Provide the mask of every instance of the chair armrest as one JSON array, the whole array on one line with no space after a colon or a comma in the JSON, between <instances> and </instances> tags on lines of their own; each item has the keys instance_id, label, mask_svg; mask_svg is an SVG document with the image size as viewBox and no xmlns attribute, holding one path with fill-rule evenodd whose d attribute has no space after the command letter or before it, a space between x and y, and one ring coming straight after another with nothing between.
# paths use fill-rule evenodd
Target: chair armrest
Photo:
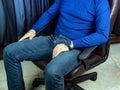
<instances>
[{"instance_id":1,"label":"chair armrest","mask_svg":"<svg viewBox=\"0 0 120 90\"><path fill-rule=\"evenodd\" d=\"M78 59L81 60L87 59L90 55L91 53L97 46L93 46L93 47L86 48L79 54Z\"/></svg>"},{"instance_id":2,"label":"chair armrest","mask_svg":"<svg viewBox=\"0 0 120 90\"><path fill-rule=\"evenodd\" d=\"M91 54L93 50L95 50L97 46L93 46L93 47L86 48L79 54L78 59L80 61L83 63L86 70L90 69L90 66L88 62L88 58Z\"/></svg>"}]
</instances>

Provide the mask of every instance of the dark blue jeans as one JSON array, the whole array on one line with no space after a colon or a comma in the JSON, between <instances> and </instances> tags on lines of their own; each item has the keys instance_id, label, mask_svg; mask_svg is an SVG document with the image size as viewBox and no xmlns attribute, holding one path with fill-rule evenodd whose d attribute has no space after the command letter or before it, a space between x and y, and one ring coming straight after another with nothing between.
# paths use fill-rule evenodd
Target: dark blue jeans
<instances>
[{"instance_id":1,"label":"dark blue jeans","mask_svg":"<svg viewBox=\"0 0 120 90\"><path fill-rule=\"evenodd\" d=\"M46 58L51 58L53 50L53 49L56 45L56 44L60 43L64 43L67 45L71 44L70 43L70 40L65 37L61 35L53 35L49 36L42 36L36 37L31 40L29 40L27 39L20 42L16 42L5 47L4 52L3 58L4 60L5 68L7 76L7 81L9 90L25 90L23 78L23 75L21 66L21 62L25 60L30 61L40 60ZM81 63L79 61L78 63L77 57L81 50L73 49L72 50L64 52L63 52L56 57L51 60L47 65L44 71L45 79L46 90L64 90L64 76L67 74Z\"/></svg>"}]
</instances>

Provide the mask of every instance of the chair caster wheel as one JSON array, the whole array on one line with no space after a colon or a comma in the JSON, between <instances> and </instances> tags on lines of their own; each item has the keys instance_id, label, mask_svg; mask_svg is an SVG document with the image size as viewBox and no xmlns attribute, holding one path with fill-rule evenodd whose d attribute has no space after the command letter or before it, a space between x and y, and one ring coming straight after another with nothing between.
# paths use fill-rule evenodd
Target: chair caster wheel
<instances>
[{"instance_id":1,"label":"chair caster wheel","mask_svg":"<svg viewBox=\"0 0 120 90\"><path fill-rule=\"evenodd\" d=\"M97 76L90 78L90 80L95 81L97 80Z\"/></svg>"}]
</instances>

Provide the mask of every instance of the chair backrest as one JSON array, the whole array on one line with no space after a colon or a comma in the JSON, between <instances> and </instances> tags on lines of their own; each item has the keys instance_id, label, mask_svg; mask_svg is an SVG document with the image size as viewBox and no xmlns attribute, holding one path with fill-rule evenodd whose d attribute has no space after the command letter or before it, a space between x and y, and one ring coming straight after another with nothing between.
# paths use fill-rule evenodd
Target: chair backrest
<instances>
[{"instance_id":1,"label":"chair backrest","mask_svg":"<svg viewBox=\"0 0 120 90\"><path fill-rule=\"evenodd\" d=\"M118 12L120 9L120 0L108 0L110 5L111 11L110 20L111 18L111 25L110 23L111 29L111 33L112 31L115 23L116 17L117 19Z\"/></svg>"}]
</instances>

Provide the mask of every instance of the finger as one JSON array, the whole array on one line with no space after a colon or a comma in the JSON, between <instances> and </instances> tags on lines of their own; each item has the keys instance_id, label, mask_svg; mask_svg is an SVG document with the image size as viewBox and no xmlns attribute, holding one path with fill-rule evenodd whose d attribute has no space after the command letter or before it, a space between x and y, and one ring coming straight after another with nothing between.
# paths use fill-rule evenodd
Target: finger
<instances>
[{"instance_id":1,"label":"finger","mask_svg":"<svg viewBox=\"0 0 120 90\"><path fill-rule=\"evenodd\" d=\"M54 49L53 51L52 58L55 58L57 51Z\"/></svg>"},{"instance_id":2,"label":"finger","mask_svg":"<svg viewBox=\"0 0 120 90\"><path fill-rule=\"evenodd\" d=\"M63 51L60 51L58 52L53 56L56 57Z\"/></svg>"},{"instance_id":3,"label":"finger","mask_svg":"<svg viewBox=\"0 0 120 90\"><path fill-rule=\"evenodd\" d=\"M18 40L21 41L29 37L29 35L24 35L23 37Z\"/></svg>"},{"instance_id":4,"label":"finger","mask_svg":"<svg viewBox=\"0 0 120 90\"><path fill-rule=\"evenodd\" d=\"M31 40L33 39L34 35L32 35L28 38Z\"/></svg>"},{"instance_id":5,"label":"finger","mask_svg":"<svg viewBox=\"0 0 120 90\"><path fill-rule=\"evenodd\" d=\"M60 52L56 52L55 54L54 52L52 58L54 58L60 54Z\"/></svg>"},{"instance_id":6,"label":"finger","mask_svg":"<svg viewBox=\"0 0 120 90\"><path fill-rule=\"evenodd\" d=\"M60 49L60 50L54 53L53 54L53 58L57 57L59 54L65 51L69 51L69 49L65 48L67 49L63 48L65 49Z\"/></svg>"},{"instance_id":7,"label":"finger","mask_svg":"<svg viewBox=\"0 0 120 90\"><path fill-rule=\"evenodd\" d=\"M53 50L53 54L52 57L53 59L56 55L61 49L57 47L56 46Z\"/></svg>"},{"instance_id":8,"label":"finger","mask_svg":"<svg viewBox=\"0 0 120 90\"><path fill-rule=\"evenodd\" d=\"M53 57L55 58L56 57L61 53L65 51L68 51L66 50L62 50L60 51L55 53Z\"/></svg>"},{"instance_id":9,"label":"finger","mask_svg":"<svg viewBox=\"0 0 120 90\"><path fill-rule=\"evenodd\" d=\"M58 46L57 44L53 50L53 53L52 58L54 58L60 54L60 53L64 51L68 51L69 49L66 45L62 44L58 44Z\"/></svg>"}]
</instances>

